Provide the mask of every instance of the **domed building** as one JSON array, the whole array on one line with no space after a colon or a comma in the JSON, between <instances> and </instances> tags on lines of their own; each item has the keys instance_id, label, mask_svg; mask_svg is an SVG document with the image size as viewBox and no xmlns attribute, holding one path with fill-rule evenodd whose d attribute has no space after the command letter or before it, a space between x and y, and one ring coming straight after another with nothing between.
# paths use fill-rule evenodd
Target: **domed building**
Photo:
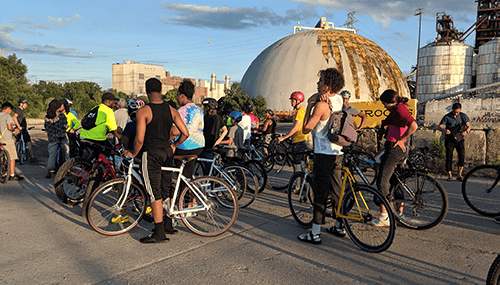
<instances>
[{"instance_id":1,"label":"domed building","mask_svg":"<svg viewBox=\"0 0 500 285\"><path fill-rule=\"evenodd\" d=\"M268 108L276 110L287 110L291 108L288 98L293 91L302 91L308 97L317 92L318 71L334 66L343 73L345 81L344 90L348 90L352 93L351 102L376 100L383 91L390 88L395 90L403 96L409 97L409 91L404 76L395 62L385 51L373 42L346 29L334 29L332 24L323 22L323 28L297 28L309 30L296 33L279 40L264 50L250 65L242 79L241 86L245 93L254 98L260 95L266 99Z\"/></svg>"}]
</instances>

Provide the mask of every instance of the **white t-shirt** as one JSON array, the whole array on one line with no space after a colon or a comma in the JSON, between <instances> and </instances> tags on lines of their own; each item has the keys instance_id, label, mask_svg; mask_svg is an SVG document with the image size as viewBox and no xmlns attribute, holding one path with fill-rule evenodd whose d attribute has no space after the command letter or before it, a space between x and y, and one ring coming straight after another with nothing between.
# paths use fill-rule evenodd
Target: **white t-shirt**
<instances>
[{"instance_id":1,"label":"white t-shirt","mask_svg":"<svg viewBox=\"0 0 500 285\"><path fill-rule=\"evenodd\" d=\"M314 152L319 154L334 155L342 155L342 146L336 145L338 144L331 143L327 136L329 119L328 117L325 121L320 120L313 130L314 142ZM342 110L343 104L343 100L340 95L336 94L335 96L330 97L331 111L334 112Z\"/></svg>"},{"instance_id":2,"label":"white t-shirt","mask_svg":"<svg viewBox=\"0 0 500 285\"><path fill-rule=\"evenodd\" d=\"M245 114L242 118L241 123L240 121L239 126L243 129L244 133L244 140L250 139L251 137L251 120L250 116L246 115Z\"/></svg>"}]
</instances>

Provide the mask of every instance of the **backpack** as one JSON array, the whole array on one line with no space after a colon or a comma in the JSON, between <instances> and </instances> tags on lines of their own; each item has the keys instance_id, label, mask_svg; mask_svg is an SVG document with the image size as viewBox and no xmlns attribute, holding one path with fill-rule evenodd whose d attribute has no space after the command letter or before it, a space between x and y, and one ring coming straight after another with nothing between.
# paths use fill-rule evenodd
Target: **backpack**
<instances>
[{"instance_id":1,"label":"backpack","mask_svg":"<svg viewBox=\"0 0 500 285\"><path fill-rule=\"evenodd\" d=\"M99 106L96 106L84 116L81 122L82 129L89 130L93 128L96 127L96 121L98 113Z\"/></svg>"},{"instance_id":2,"label":"backpack","mask_svg":"<svg viewBox=\"0 0 500 285\"><path fill-rule=\"evenodd\" d=\"M330 141L335 144L342 146L348 146L357 141L357 133L355 128L353 122L352 116L344 111L335 111L337 112L332 112L328 124L328 132L327 136Z\"/></svg>"}]
</instances>

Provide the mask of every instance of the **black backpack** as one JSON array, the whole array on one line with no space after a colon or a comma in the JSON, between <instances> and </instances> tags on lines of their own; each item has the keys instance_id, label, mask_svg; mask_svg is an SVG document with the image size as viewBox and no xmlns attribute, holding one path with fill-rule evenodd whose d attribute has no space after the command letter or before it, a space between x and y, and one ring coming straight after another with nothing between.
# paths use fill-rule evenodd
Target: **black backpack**
<instances>
[{"instance_id":1,"label":"black backpack","mask_svg":"<svg viewBox=\"0 0 500 285\"><path fill-rule=\"evenodd\" d=\"M96 106L84 116L81 122L82 129L89 130L93 128L96 127L96 121L98 113L99 106Z\"/></svg>"}]
</instances>

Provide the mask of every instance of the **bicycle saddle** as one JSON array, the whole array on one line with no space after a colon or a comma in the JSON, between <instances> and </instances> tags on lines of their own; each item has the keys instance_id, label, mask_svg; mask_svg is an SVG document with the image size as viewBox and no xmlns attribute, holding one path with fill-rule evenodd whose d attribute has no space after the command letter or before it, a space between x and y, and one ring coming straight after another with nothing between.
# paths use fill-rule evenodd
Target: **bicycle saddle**
<instances>
[{"instance_id":1,"label":"bicycle saddle","mask_svg":"<svg viewBox=\"0 0 500 285\"><path fill-rule=\"evenodd\" d=\"M176 155L172 158L175 160L186 160L188 162L196 159L199 157L196 155Z\"/></svg>"}]
</instances>

